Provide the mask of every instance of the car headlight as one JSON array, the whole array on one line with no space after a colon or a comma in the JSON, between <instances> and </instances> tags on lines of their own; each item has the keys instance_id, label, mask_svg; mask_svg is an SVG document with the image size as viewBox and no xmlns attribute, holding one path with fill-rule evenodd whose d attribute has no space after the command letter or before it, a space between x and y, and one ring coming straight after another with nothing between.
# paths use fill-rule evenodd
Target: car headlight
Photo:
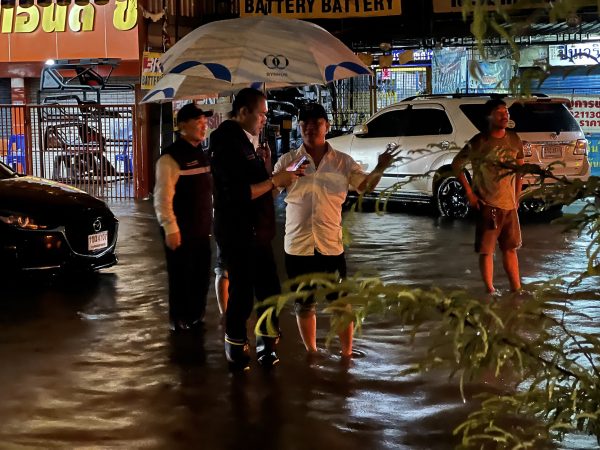
<instances>
[{"instance_id":1,"label":"car headlight","mask_svg":"<svg viewBox=\"0 0 600 450\"><path fill-rule=\"evenodd\" d=\"M45 225L42 225L35 222L34 219L29 216L23 214L15 213L6 213L0 212L0 222L22 229L35 230L45 229L49 228Z\"/></svg>"}]
</instances>

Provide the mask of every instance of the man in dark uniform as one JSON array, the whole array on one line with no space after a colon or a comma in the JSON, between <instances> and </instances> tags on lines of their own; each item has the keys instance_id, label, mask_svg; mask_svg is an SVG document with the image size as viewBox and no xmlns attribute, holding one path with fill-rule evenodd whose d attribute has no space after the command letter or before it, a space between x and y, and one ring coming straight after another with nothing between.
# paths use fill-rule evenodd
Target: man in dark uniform
<instances>
[{"instance_id":1,"label":"man in dark uniform","mask_svg":"<svg viewBox=\"0 0 600 450\"><path fill-rule=\"evenodd\" d=\"M272 176L266 167L263 158L256 152L258 135L266 122L267 100L263 93L254 89L247 88L241 90L236 96L232 106L231 119L224 122L211 135L210 149L214 182L214 231L224 264L227 268L229 280L229 297L226 312L225 354L232 368L245 370L249 369L248 345L246 323L252 311L255 297L259 302L281 291L271 245L275 232L273 188L288 186L297 177L294 173L286 172ZM257 338L257 358L260 364L267 367L275 365L279 360L275 351L276 338L260 334Z\"/></svg>"},{"instance_id":2,"label":"man in dark uniform","mask_svg":"<svg viewBox=\"0 0 600 450\"><path fill-rule=\"evenodd\" d=\"M206 304L206 298L209 286L211 261L210 236L212 225L212 179L208 155L203 150L201 144L206 138L207 118L212 115L212 111L204 111L192 103L184 106L177 115L177 121L180 137L171 145L164 150L156 165L156 182L154 192L154 206L164 239L169 283L169 311L171 330L176 331L192 329L202 325Z\"/></svg>"}]
</instances>

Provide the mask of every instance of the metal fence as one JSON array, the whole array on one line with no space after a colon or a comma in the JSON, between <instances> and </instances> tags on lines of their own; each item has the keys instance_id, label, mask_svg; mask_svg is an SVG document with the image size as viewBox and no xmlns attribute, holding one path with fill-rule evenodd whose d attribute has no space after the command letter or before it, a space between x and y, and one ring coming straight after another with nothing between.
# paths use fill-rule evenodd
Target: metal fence
<instances>
[{"instance_id":1,"label":"metal fence","mask_svg":"<svg viewBox=\"0 0 600 450\"><path fill-rule=\"evenodd\" d=\"M135 113L133 105L98 105L79 102L75 104L18 105L0 105L0 159L18 172L72 185L100 198L111 199L134 198L137 168L141 166L141 155L136 149L135 128Z\"/></svg>"},{"instance_id":2,"label":"metal fence","mask_svg":"<svg viewBox=\"0 0 600 450\"><path fill-rule=\"evenodd\" d=\"M349 130L356 125L363 123L378 110L411 96L426 93L427 85L426 79L427 75L425 67L377 69L373 77L366 75L340 80L329 85L330 98L327 107L332 117L331 126L333 130L340 132Z\"/></svg>"}]
</instances>

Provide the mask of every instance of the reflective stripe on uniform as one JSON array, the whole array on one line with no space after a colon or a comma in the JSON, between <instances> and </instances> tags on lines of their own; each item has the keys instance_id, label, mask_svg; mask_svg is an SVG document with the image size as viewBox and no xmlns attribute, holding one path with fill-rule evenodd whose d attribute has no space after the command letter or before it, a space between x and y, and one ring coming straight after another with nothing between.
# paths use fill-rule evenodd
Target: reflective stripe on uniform
<instances>
[{"instance_id":1,"label":"reflective stripe on uniform","mask_svg":"<svg viewBox=\"0 0 600 450\"><path fill-rule=\"evenodd\" d=\"M205 167L200 167L192 169L182 170L180 170L180 175L183 176L194 175L206 173L210 173L210 166L203 166Z\"/></svg>"}]
</instances>

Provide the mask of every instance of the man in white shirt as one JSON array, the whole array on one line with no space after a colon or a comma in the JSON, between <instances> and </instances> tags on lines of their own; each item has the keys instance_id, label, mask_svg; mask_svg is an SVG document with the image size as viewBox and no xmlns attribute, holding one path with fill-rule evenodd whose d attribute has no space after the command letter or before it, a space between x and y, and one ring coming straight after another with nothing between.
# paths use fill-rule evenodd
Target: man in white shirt
<instances>
[{"instance_id":1,"label":"man in white shirt","mask_svg":"<svg viewBox=\"0 0 600 450\"><path fill-rule=\"evenodd\" d=\"M286 221L284 242L286 267L288 277L293 278L304 274L322 272L337 273L342 277L346 277L346 264L342 239L342 206L346 198L349 185L359 192L370 191L377 185L384 171L392 162L397 153L386 149L379 157L377 166L368 176L349 155L335 150L326 141L326 135L329 130L329 121L325 110L320 104L310 103L302 109L299 116L300 126L304 144L298 149L283 155L275 165L274 173L278 173L286 170L303 156L307 157L307 163L304 167L303 175L286 188ZM308 352L316 352L316 316L314 300L296 303L295 308L300 335ZM352 353L353 322L342 330L338 330L343 356L350 357Z\"/></svg>"}]
</instances>

